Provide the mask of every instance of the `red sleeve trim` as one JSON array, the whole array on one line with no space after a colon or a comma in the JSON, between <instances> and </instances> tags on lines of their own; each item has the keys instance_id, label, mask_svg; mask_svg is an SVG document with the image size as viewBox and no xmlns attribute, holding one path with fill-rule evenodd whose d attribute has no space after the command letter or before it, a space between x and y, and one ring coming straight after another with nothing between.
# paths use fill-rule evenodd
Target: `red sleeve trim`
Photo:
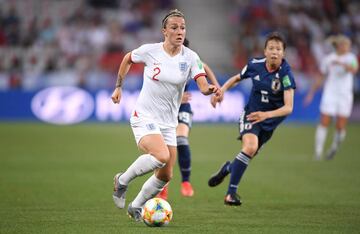
<instances>
[{"instance_id":1,"label":"red sleeve trim","mask_svg":"<svg viewBox=\"0 0 360 234\"><path fill-rule=\"evenodd\" d=\"M206 73L200 73L196 75L193 79L196 81L199 77L204 76L206 77Z\"/></svg>"}]
</instances>

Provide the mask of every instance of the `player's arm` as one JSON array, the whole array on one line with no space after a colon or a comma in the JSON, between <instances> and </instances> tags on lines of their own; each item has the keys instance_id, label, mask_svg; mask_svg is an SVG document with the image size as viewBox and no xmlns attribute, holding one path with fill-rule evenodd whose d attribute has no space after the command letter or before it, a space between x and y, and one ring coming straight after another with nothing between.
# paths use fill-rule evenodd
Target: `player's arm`
<instances>
[{"instance_id":1,"label":"player's arm","mask_svg":"<svg viewBox=\"0 0 360 234\"><path fill-rule=\"evenodd\" d=\"M220 96L221 94L221 90L217 86L208 83L206 77L203 75L202 75L198 77L197 76L196 81L197 85L202 94L207 95L209 95L213 93L217 96Z\"/></svg>"},{"instance_id":2,"label":"player's arm","mask_svg":"<svg viewBox=\"0 0 360 234\"><path fill-rule=\"evenodd\" d=\"M318 73L315 77L314 75L314 80L304 100L304 104L305 106L309 105L312 101L315 94L320 87L322 87L323 84L325 79L323 75L319 74Z\"/></svg>"},{"instance_id":3,"label":"player's arm","mask_svg":"<svg viewBox=\"0 0 360 234\"><path fill-rule=\"evenodd\" d=\"M214 108L216 107L216 103L221 102L223 100L223 96L228 89L230 89L238 84L241 80L240 74L236 74L238 75L233 76L226 81L221 88L222 94L223 95L219 97L213 96L211 99L211 104Z\"/></svg>"},{"instance_id":4,"label":"player's arm","mask_svg":"<svg viewBox=\"0 0 360 234\"><path fill-rule=\"evenodd\" d=\"M238 84L241 80L240 74L236 74L238 75L233 76L227 80L221 88L221 89L223 92L224 93L228 90L232 88Z\"/></svg>"},{"instance_id":5,"label":"player's arm","mask_svg":"<svg viewBox=\"0 0 360 234\"><path fill-rule=\"evenodd\" d=\"M121 63L118 71L118 75L116 83L115 88L111 97L113 102L116 103L120 103L121 96L123 83L125 77L131 67L132 63L131 58L131 51L124 56L124 57Z\"/></svg>"},{"instance_id":6,"label":"player's arm","mask_svg":"<svg viewBox=\"0 0 360 234\"><path fill-rule=\"evenodd\" d=\"M203 63L204 69L208 79L210 80L211 84L216 85L218 87L220 87L220 85L217 80L215 75L211 68L205 63Z\"/></svg>"},{"instance_id":7,"label":"player's arm","mask_svg":"<svg viewBox=\"0 0 360 234\"><path fill-rule=\"evenodd\" d=\"M204 69L208 79L210 80L211 84L212 84L219 88L221 87L218 81L217 80L215 75L211 68L205 63L203 63ZM221 92L220 96L216 96L216 97L220 103L223 99L223 93Z\"/></svg>"},{"instance_id":8,"label":"player's arm","mask_svg":"<svg viewBox=\"0 0 360 234\"><path fill-rule=\"evenodd\" d=\"M264 112L261 111L253 112L246 116L248 120L255 124L259 122L261 122L269 118L279 117L284 116L286 116L292 113L293 109L294 89L290 88L291 89L284 90L284 105L281 107L272 111L268 111Z\"/></svg>"}]
</instances>

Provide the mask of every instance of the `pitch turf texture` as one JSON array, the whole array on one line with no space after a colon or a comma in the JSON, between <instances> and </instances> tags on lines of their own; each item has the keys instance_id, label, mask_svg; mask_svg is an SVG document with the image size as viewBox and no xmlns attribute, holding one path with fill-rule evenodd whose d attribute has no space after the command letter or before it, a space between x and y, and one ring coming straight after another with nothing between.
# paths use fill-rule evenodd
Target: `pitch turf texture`
<instances>
[{"instance_id":1,"label":"pitch turf texture","mask_svg":"<svg viewBox=\"0 0 360 234\"><path fill-rule=\"evenodd\" d=\"M186 199L180 195L180 176L177 164L174 173L174 178L170 186L170 200L174 213L172 222L166 228L150 228L141 223L136 223L128 218L124 211L115 208L112 199L112 179L114 174L125 169L139 154L136 148L130 128L127 124L84 124L73 126L56 126L33 123L0 123L0 233L206 233L360 233L360 162L359 125L349 125L346 141L334 160L318 162L312 160L314 128L312 125L283 125L277 131L271 141L251 163L239 187L239 191L243 199L243 206L236 208L223 206L223 199L228 183L228 178L216 188L209 188L206 183L210 175L217 170L220 164L231 159L239 152L240 142L236 141L237 128L236 124L222 125L203 125L195 124L191 133L192 159L192 182L195 189L195 197ZM142 184L149 175L145 175L134 181L130 186L127 198L131 201L139 190Z\"/></svg>"}]
</instances>

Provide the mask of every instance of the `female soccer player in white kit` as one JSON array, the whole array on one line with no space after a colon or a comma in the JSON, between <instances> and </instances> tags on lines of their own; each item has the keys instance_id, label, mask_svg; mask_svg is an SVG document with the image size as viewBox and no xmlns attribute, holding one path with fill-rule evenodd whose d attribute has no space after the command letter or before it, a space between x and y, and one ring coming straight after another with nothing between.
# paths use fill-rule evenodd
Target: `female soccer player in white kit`
<instances>
[{"instance_id":1,"label":"female soccer player in white kit","mask_svg":"<svg viewBox=\"0 0 360 234\"><path fill-rule=\"evenodd\" d=\"M130 120L131 126L139 149L145 153L135 160L124 173L118 173L114 178L114 187L113 200L118 208L125 208L125 196L129 183L135 178L151 171L156 171L144 184L141 190L134 200L128 205L128 214L137 221L141 220L141 209L145 202L158 194L172 177L174 165L176 161L176 130L178 113L185 85L189 77L195 80L201 92L205 95L213 94L220 95L221 91L216 86L208 84L202 62L196 53L183 45L186 34L186 28L184 16L179 10L171 10L164 18L162 22L162 32L164 36L164 42L152 44L144 44L126 55L120 65L116 87L112 95L113 103L119 103L121 99L121 88L125 77L132 63L145 63L142 88Z\"/></svg>"},{"instance_id":2,"label":"female soccer player in white kit","mask_svg":"<svg viewBox=\"0 0 360 234\"><path fill-rule=\"evenodd\" d=\"M337 151L340 144L344 139L346 134L346 128L347 120L351 113L353 104L353 85L354 75L358 69L358 64L356 56L350 52L351 48L351 41L345 36L340 35L329 38L330 42L334 45L335 51L324 58L323 62L321 65L321 73L326 76L323 92L320 105L320 110L321 114L320 123L317 127L315 137L315 160L321 160L327 133L327 129L331 122L332 117L336 117L336 129L331 147L326 155L326 159L332 159ZM305 99L306 104L310 103L316 90L318 89L322 82L316 82Z\"/></svg>"}]
</instances>

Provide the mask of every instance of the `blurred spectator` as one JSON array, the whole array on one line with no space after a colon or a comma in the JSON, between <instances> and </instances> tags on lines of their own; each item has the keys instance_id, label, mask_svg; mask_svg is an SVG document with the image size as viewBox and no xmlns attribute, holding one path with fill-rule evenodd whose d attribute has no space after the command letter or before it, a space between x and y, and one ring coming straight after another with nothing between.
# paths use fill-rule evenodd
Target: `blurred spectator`
<instances>
[{"instance_id":1,"label":"blurred spectator","mask_svg":"<svg viewBox=\"0 0 360 234\"><path fill-rule=\"evenodd\" d=\"M115 79L118 67L124 52L129 51L146 42L157 41L161 40L162 36L158 29L161 25L157 24L157 19L164 14L164 10L174 7L174 0L64 0L60 1L46 0L13 0L11 1L0 1L0 51L2 72L0 84L6 84L5 80L11 80L9 87L33 89L41 88L51 83L47 77L59 77L52 74L59 73L75 74L71 83L93 88L96 84L113 85L109 80ZM353 43L353 52L360 57L360 2L355 0L330 0L308 1L273 0L269 1L255 0L232 0L235 10L230 14L231 23L237 31L234 40L233 66L239 70L245 65L249 57L258 56L262 54L264 38L269 31L278 30L284 34L288 42L287 57L295 72L299 73L304 81L297 81L300 85L298 90L305 89L318 72L318 64L325 55L330 52L330 46L324 42L329 35L342 33L350 37ZM142 66L132 66L131 75L141 78ZM64 85L70 80L63 78ZM75 7L68 8L69 4Z\"/></svg>"},{"instance_id":2,"label":"blurred spectator","mask_svg":"<svg viewBox=\"0 0 360 234\"><path fill-rule=\"evenodd\" d=\"M290 57L289 61L296 72L300 72L304 74L299 76L302 79L310 79L316 76L321 59L330 51L325 41L328 36L342 33L350 37L353 42L354 53L359 54L360 44L360 16L358 13L360 9L360 2L355 0L332 0L310 1L298 1L276 0L269 1L251 0L247 1L233 0L238 6L231 16L231 22L239 29L237 39L235 43L234 64L239 70L243 67L247 58L255 55L259 53L258 41L263 39L268 32L275 30L282 32L286 37L288 41L287 57Z\"/></svg>"},{"instance_id":3,"label":"blurred spectator","mask_svg":"<svg viewBox=\"0 0 360 234\"><path fill-rule=\"evenodd\" d=\"M161 14L163 10L173 6L172 0L156 0L152 1L140 0L65 0L61 1L43 0L14 0L0 2L0 53L1 59L0 63L1 73L0 89L11 88L38 89L48 85L57 84L82 86L87 88L102 87L112 87L118 69L119 63L124 55L124 50L131 50L138 46L143 40L150 41L158 41L161 36L158 29L159 25L153 25L153 18ZM134 66L130 72L141 79L141 66ZM77 8L68 8L69 3Z\"/></svg>"}]
</instances>

